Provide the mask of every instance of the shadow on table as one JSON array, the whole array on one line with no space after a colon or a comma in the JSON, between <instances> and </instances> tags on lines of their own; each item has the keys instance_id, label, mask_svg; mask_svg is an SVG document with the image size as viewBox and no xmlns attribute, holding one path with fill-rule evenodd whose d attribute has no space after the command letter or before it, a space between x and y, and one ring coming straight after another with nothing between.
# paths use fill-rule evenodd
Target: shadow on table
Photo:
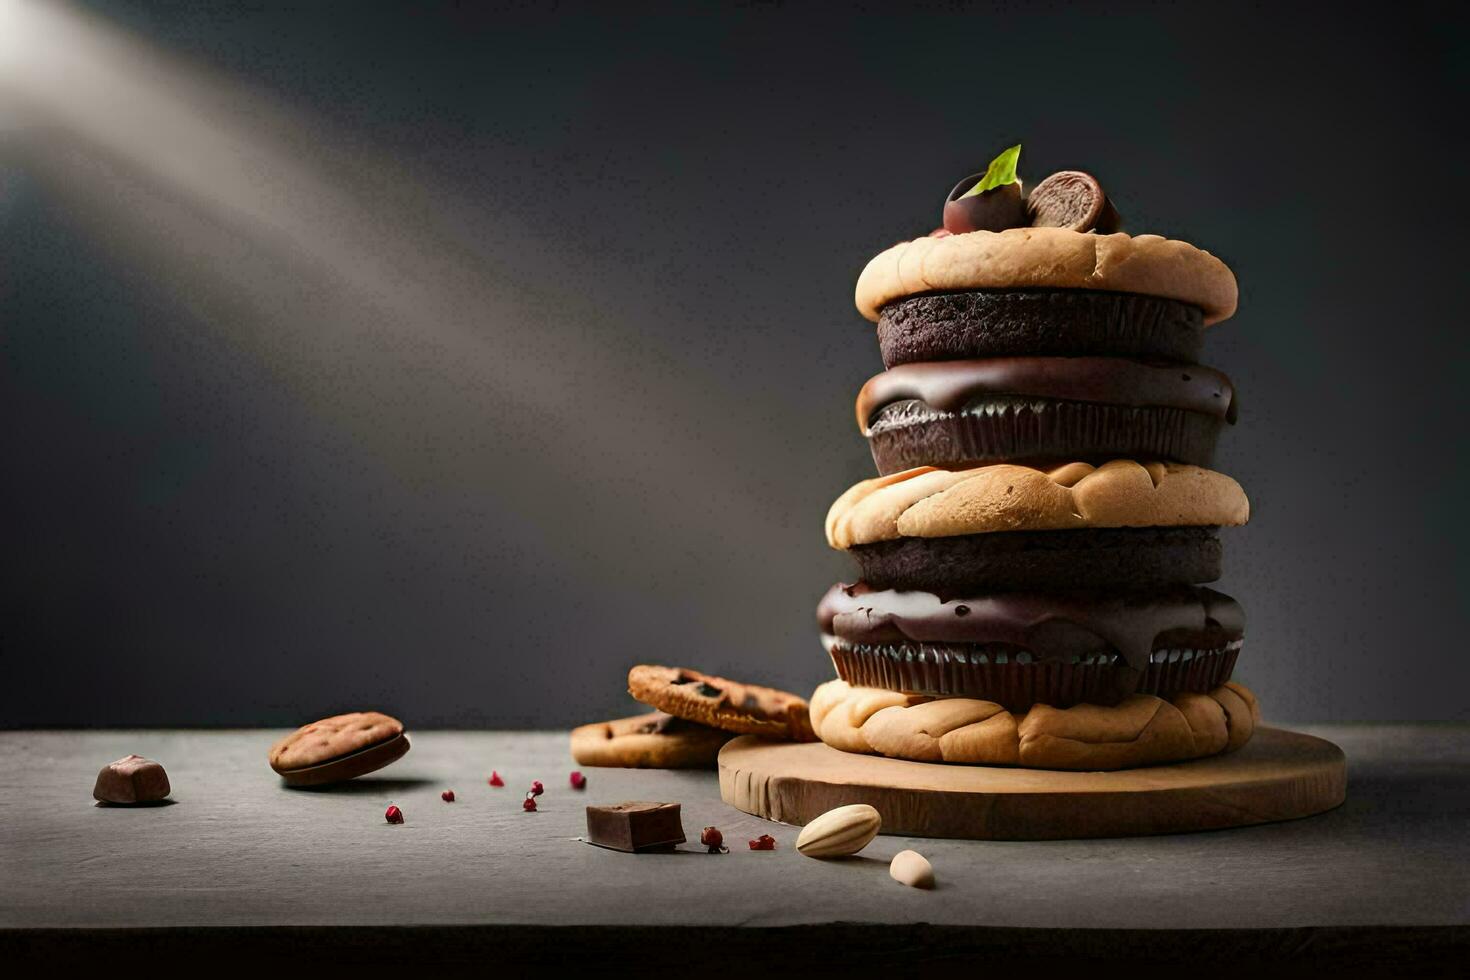
<instances>
[{"instance_id":1,"label":"shadow on table","mask_svg":"<svg viewBox=\"0 0 1470 980\"><path fill-rule=\"evenodd\" d=\"M1432 838L1459 827L1470 810L1470 767L1437 763L1392 767L1377 765L1350 766L1345 801L1340 807L1308 820L1337 836L1359 838L1366 841ZM1283 833L1291 833L1295 821L1277 825Z\"/></svg>"},{"instance_id":2,"label":"shadow on table","mask_svg":"<svg viewBox=\"0 0 1470 980\"><path fill-rule=\"evenodd\" d=\"M94 801L94 806L98 808L129 809L142 809L164 807L175 805L178 801L170 798L159 800L128 803L116 803L105 801Z\"/></svg>"},{"instance_id":3,"label":"shadow on table","mask_svg":"<svg viewBox=\"0 0 1470 980\"><path fill-rule=\"evenodd\" d=\"M315 793L345 795L381 795L407 791L437 784L435 780L420 777L386 778L359 777L348 781L312 786L289 786L282 783L282 789L295 793Z\"/></svg>"}]
</instances>

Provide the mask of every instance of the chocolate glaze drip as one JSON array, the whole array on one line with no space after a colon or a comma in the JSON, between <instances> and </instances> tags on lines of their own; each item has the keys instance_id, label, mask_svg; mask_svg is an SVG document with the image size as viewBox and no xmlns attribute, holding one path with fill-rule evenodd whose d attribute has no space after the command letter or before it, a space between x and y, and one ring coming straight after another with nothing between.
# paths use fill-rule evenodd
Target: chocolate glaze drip
<instances>
[{"instance_id":1,"label":"chocolate glaze drip","mask_svg":"<svg viewBox=\"0 0 1470 980\"><path fill-rule=\"evenodd\" d=\"M1167 633L1215 634L1226 640L1240 639L1244 631L1244 610L1230 597L1206 588L1179 588L1141 595L1007 593L982 597L946 600L928 592L876 590L862 584L833 586L818 604L818 619L823 633L854 644L918 642L941 643L1006 644L1028 651L1036 661L1066 661L1111 647L1134 671L1145 671L1158 638Z\"/></svg>"},{"instance_id":2,"label":"chocolate glaze drip","mask_svg":"<svg viewBox=\"0 0 1470 980\"><path fill-rule=\"evenodd\" d=\"M875 414L888 404L915 399L944 412L957 412L986 395L1004 394L1121 405L1171 407L1208 414L1234 422L1236 415L1233 387L1226 374L1200 365L1174 365L1111 357L1028 357L1024 356L902 364L871 378L860 391L856 405L858 424L866 435Z\"/></svg>"}]
</instances>

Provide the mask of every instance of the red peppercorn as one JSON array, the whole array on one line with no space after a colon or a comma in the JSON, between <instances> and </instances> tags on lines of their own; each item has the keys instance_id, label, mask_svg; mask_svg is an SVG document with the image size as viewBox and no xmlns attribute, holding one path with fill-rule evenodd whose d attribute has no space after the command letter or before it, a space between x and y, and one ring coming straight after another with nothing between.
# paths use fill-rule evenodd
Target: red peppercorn
<instances>
[{"instance_id":1,"label":"red peppercorn","mask_svg":"<svg viewBox=\"0 0 1470 980\"><path fill-rule=\"evenodd\" d=\"M493 770L491 775L487 781L488 785L492 787L503 787L505 783L497 772Z\"/></svg>"},{"instance_id":2,"label":"red peppercorn","mask_svg":"<svg viewBox=\"0 0 1470 980\"><path fill-rule=\"evenodd\" d=\"M404 823L404 817L402 811L398 806L389 804L385 812L385 818L388 823L393 824L400 824Z\"/></svg>"},{"instance_id":3,"label":"red peppercorn","mask_svg":"<svg viewBox=\"0 0 1470 980\"><path fill-rule=\"evenodd\" d=\"M537 805L534 796L528 793L528 794L523 802L523 810L529 812L533 812L537 810Z\"/></svg>"},{"instance_id":4,"label":"red peppercorn","mask_svg":"<svg viewBox=\"0 0 1470 980\"><path fill-rule=\"evenodd\" d=\"M774 838L769 835L762 835L754 840L748 840L750 850L774 850L776 842Z\"/></svg>"},{"instance_id":5,"label":"red peppercorn","mask_svg":"<svg viewBox=\"0 0 1470 980\"><path fill-rule=\"evenodd\" d=\"M570 784L574 789L581 790L585 788L587 781L585 776L579 771L572 771L569 778Z\"/></svg>"},{"instance_id":6,"label":"red peppercorn","mask_svg":"<svg viewBox=\"0 0 1470 980\"><path fill-rule=\"evenodd\" d=\"M534 779L531 785L530 794L534 796L540 796L544 791L544 787L541 781Z\"/></svg>"},{"instance_id":7,"label":"red peppercorn","mask_svg":"<svg viewBox=\"0 0 1470 980\"><path fill-rule=\"evenodd\" d=\"M456 798L453 790L446 789L441 794L441 799L445 802L454 802Z\"/></svg>"}]
</instances>

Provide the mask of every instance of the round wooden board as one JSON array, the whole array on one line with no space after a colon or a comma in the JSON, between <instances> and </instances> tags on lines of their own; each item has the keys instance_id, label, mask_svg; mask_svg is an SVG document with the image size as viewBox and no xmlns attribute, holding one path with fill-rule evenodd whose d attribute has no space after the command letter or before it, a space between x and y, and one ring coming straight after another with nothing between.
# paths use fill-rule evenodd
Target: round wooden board
<instances>
[{"instance_id":1,"label":"round wooden board","mask_svg":"<svg viewBox=\"0 0 1470 980\"><path fill-rule=\"evenodd\" d=\"M1299 818L1333 809L1345 799L1346 767L1342 750L1324 739L1280 729L1258 728L1250 742L1237 752L1195 761L1113 772L1073 772L915 762L841 752L821 743L776 743L745 735L726 744L719 754L720 788L724 801L750 814L800 826L829 809L845 804L869 803L881 812L884 833L914 836L1006 840L1035 840L1143 835L1218 829Z\"/></svg>"}]
</instances>

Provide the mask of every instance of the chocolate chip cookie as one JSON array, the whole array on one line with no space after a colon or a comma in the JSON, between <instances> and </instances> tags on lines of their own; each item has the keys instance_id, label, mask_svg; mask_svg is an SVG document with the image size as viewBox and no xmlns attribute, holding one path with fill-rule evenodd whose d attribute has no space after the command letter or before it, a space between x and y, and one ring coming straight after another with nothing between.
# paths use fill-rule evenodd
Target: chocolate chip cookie
<instances>
[{"instance_id":1,"label":"chocolate chip cookie","mask_svg":"<svg viewBox=\"0 0 1470 980\"><path fill-rule=\"evenodd\" d=\"M580 726L571 732L571 753L578 763L585 766L633 768L704 769L714 768L719 750L733 734L657 711L642 715Z\"/></svg>"},{"instance_id":2,"label":"chocolate chip cookie","mask_svg":"<svg viewBox=\"0 0 1470 980\"><path fill-rule=\"evenodd\" d=\"M807 700L793 694L769 688L745 684L683 668L640 665L629 671L629 693L636 699L675 716L727 731L800 741L816 740L809 720Z\"/></svg>"}]
</instances>

